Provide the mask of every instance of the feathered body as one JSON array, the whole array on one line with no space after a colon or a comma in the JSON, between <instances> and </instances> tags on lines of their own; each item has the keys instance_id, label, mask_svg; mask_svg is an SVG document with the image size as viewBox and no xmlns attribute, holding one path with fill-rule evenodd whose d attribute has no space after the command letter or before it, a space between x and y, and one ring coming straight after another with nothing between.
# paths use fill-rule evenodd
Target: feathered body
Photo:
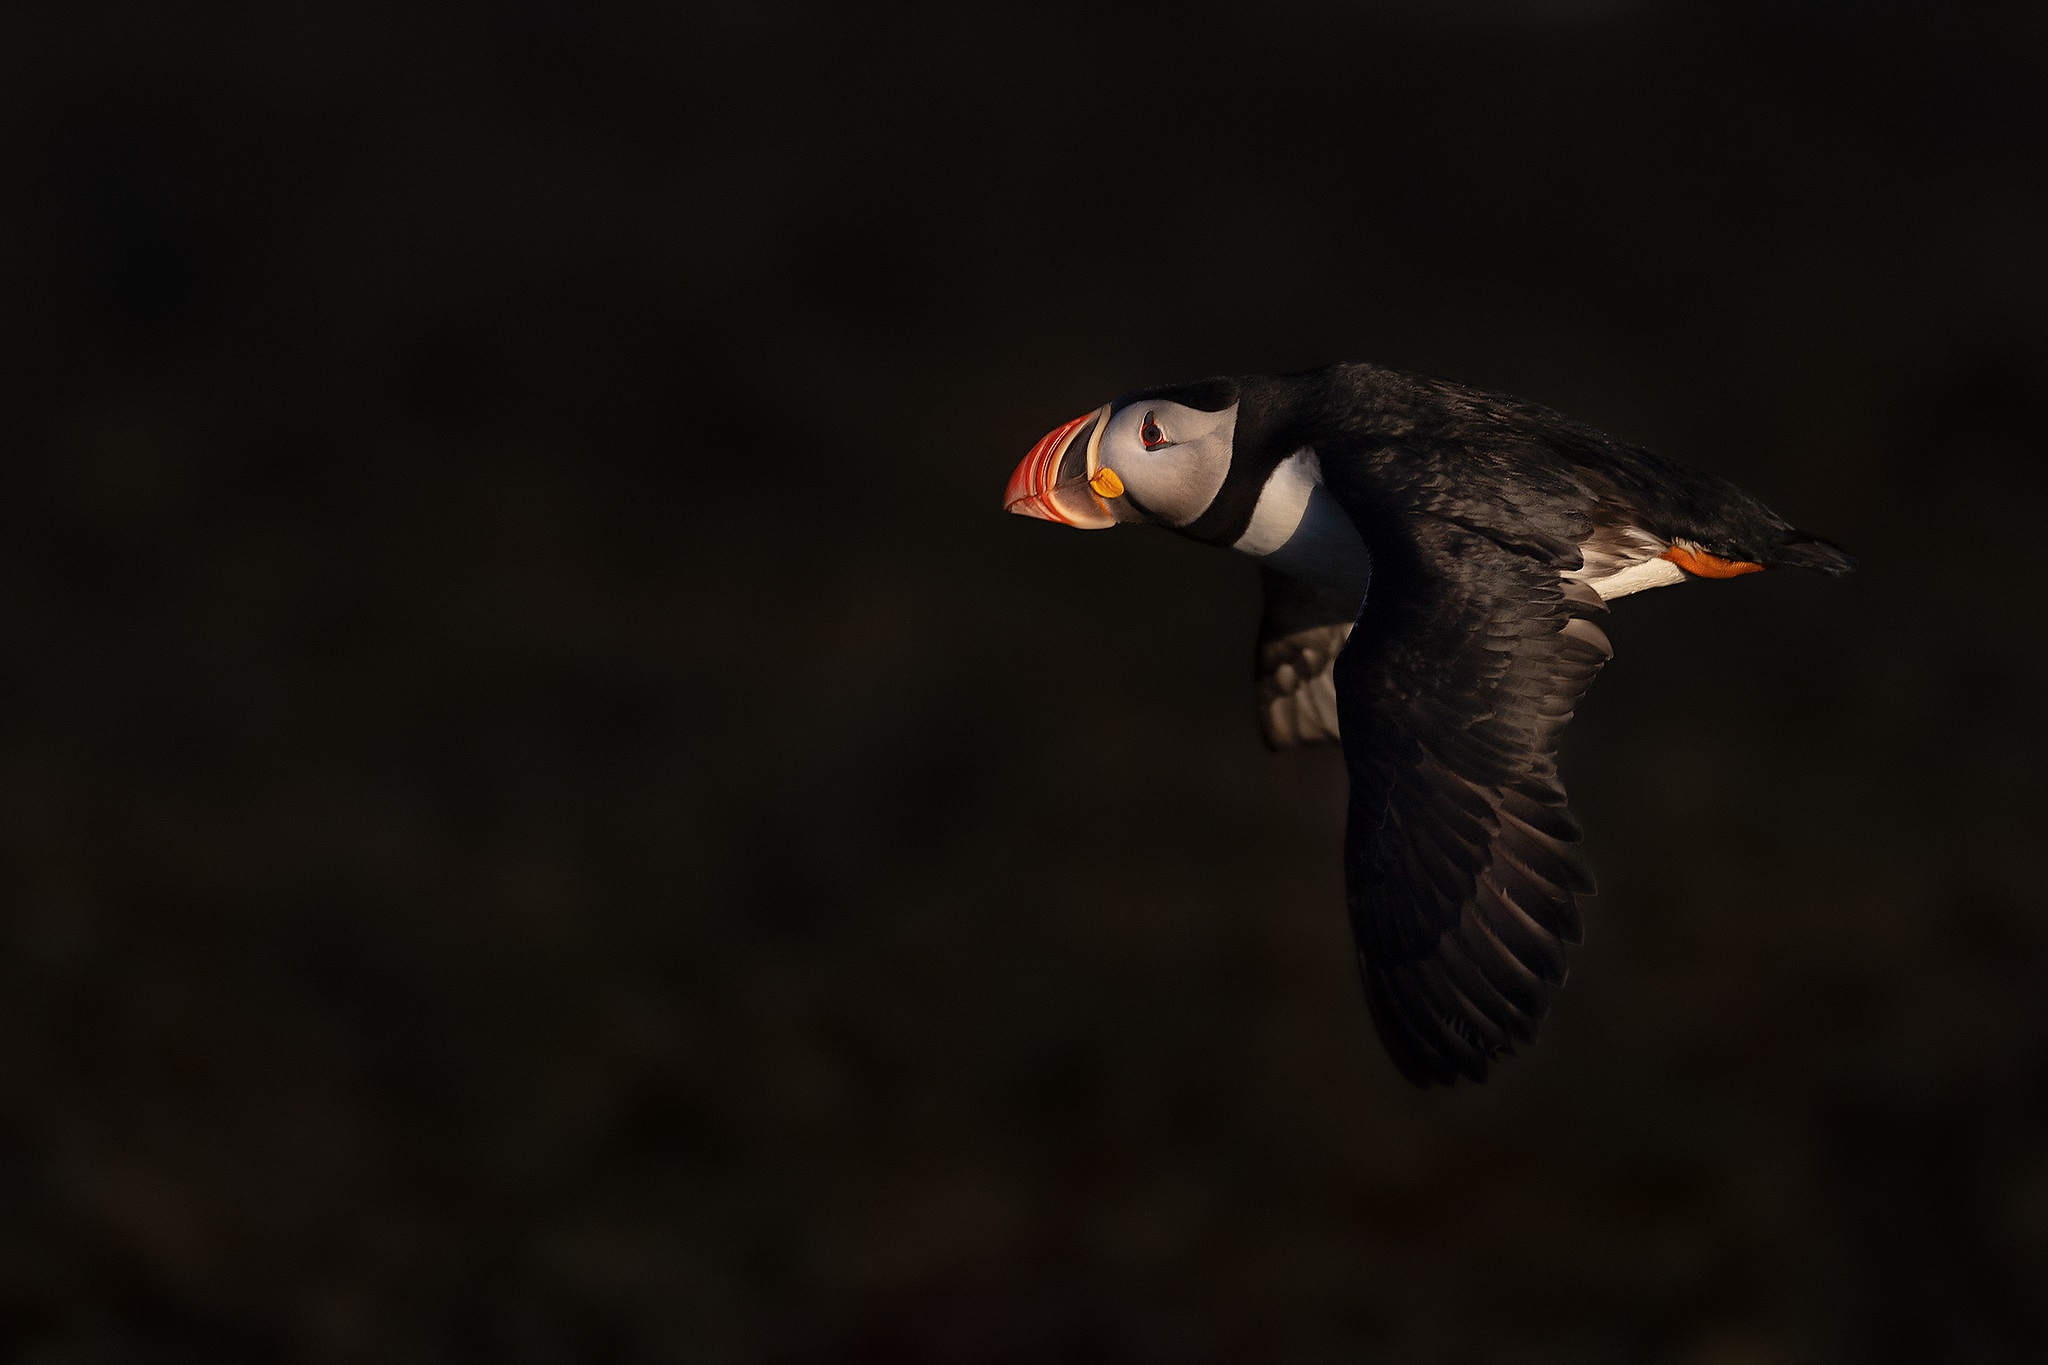
<instances>
[{"instance_id":1,"label":"feathered body","mask_svg":"<svg viewBox=\"0 0 2048 1365\"><path fill-rule=\"evenodd\" d=\"M1795 527L1728 481L1639 449L1538 405L1364 364L1346 364L1292 376L1235 378L1140 392L1105 406L1043 465L1051 518L1086 525L1053 474L1071 465L1109 520L1151 521L1263 560L1267 602L1257 660L1262 720L1269 744L1342 740L1351 786L1345 853L1348 907L1370 1008L1396 1066L1418 1084L1483 1078L1491 1059L1534 1037L1551 988L1565 979L1564 945L1580 938L1577 897L1593 888L1555 764L1557 737L1612 649L1596 617L1613 597L1698 576L1722 578L1780 564L1843 573L1854 563L1840 548ZM1070 453L1086 430L1085 460ZM1132 470L1105 482L1099 469Z\"/></svg>"}]
</instances>

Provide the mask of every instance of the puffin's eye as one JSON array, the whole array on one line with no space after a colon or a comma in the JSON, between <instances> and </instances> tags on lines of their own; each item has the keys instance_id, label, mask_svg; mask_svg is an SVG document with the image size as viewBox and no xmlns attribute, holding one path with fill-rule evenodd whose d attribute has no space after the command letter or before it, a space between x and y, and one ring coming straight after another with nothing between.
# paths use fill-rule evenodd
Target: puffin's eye
<instances>
[{"instance_id":1,"label":"puffin's eye","mask_svg":"<svg viewBox=\"0 0 2048 1365\"><path fill-rule=\"evenodd\" d=\"M1141 439L1148 449L1155 449L1165 443L1162 431L1154 419L1155 413L1148 411L1140 431Z\"/></svg>"}]
</instances>

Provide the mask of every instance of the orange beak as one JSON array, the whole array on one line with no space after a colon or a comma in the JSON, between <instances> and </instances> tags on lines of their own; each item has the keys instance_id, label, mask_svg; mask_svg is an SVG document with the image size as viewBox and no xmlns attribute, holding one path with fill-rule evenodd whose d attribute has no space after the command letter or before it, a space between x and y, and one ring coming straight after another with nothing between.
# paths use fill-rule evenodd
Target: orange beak
<instances>
[{"instance_id":1,"label":"orange beak","mask_svg":"<svg viewBox=\"0 0 2048 1365\"><path fill-rule=\"evenodd\" d=\"M1012 473L1004 493L1004 510L1084 529L1101 529L1115 524L1116 520L1097 490L1114 485L1114 474L1091 485L1099 476L1097 460L1103 426L1110 412L1107 405L1054 428L1037 442Z\"/></svg>"}]
</instances>

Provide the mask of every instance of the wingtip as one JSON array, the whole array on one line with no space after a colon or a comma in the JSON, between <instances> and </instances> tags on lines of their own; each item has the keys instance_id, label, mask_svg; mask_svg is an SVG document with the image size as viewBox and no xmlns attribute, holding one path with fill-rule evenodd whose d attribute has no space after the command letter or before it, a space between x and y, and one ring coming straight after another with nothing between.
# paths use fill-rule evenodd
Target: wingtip
<instances>
[{"instance_id":1,"label":"wingtip","mask_svg":"<svg viewBox=\"0 0 2048 1365\"><path fill-rule=\"evenodd\" d=\"M1832 576L1843 576L1858 568L1858 561L1839 546L1821 537L1802 531L1791 533L1772 555L1772 564L1810 569Z\"/></svg>"}]
</instances>

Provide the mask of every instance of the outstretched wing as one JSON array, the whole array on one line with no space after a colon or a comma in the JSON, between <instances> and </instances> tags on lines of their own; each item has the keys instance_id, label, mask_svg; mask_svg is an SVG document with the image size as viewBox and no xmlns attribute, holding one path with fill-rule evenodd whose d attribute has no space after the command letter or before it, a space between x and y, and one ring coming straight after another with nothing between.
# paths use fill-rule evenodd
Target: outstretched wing
<instances>
[{"instance_id":1,"label":"outstretched wing","mask_svg":"<svg viewBox=\"0 0 2048 1365\"><path fill-rule=\"evenodd\" d=\"M1417 1085L1483 1078L1491 1060L1534 1038L1551 988L1565 979L1564 944L1580 941L1577 895L1593 890L1554 760L1557 737L1612 649L1603 631L1586 616L1602 609L1597 594L1564 576L1580 559L1570 536L1504 536L1465 519L1426 513L1409 519L1400 551L1377 576L1335 670L1336 700L1351 789L1345 856L1350 916L1371 1013L1396 1066Z\"/></svg>"},{"instance_id":2,"label":"outstretched wing","mask_svg":"<svg viewBox=\"0 0 2048 1365\"><path fill-rule=\"evenodd\" d=\"M1262 568L1264 599L1255 664L1260 723L1266 743L1275 750L1296 745L1335 742L1340 738L1333 673L1335 662L1350 633L1360 605L1360 593L1322 585L1268 568Z\"/></svg>"}]
</instances>

